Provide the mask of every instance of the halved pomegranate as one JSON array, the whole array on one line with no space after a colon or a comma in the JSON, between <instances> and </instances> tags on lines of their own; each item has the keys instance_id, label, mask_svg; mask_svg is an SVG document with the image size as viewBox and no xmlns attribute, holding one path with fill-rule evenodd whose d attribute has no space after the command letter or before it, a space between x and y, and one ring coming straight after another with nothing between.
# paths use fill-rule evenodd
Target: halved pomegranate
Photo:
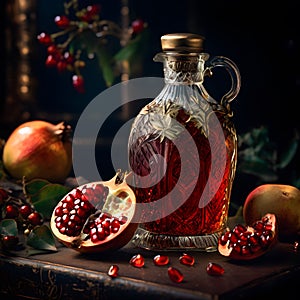
<instances>
[{"instance_id":1,"label":"halved pomegranate","mask_svg":"<svg viewBox=\"0 0 300 300\"><path fill-rule=\"evenodd\" d=\"M250 260L261 256L270 250L277 241L278 231L277 227L276 218L274 214L267 213L269 214L264 215L261 220L257 220L252 227L241 224L237 224L232 230L227 230L219 239L218 245L218 249L219 253L223 255L231 258L237 260Z\"/></svg>"},{"instance_id":2,"label":"halved pomegranate","mask_svg":"<svg viewBox=\"0 0 300 300\"><path fill-rule=\"evenodd\" d=\"M133 235L136 229L138 224L131 222L134 216L136 204L135 194L127 184L126 179L129 174L119 172L110 180L94 182L82 185L74 189L64 196L54 209L51 217L50 226L53 233L57 238L61 242L66 246L82 253L94 253L119 249L129 242Z\"/></svg>"}]
</instances>

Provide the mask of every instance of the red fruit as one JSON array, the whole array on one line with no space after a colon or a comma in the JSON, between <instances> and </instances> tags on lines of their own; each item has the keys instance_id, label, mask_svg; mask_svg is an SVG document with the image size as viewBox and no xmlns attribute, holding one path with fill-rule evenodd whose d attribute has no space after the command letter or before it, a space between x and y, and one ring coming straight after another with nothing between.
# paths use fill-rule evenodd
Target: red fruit
<instances>
[{"instance_id":1,"label":"red fruit","mask_svg":"<svg viewBox=\"0 0 300 300\"><path fill-rule=\"evenodd\" d=\"M114 265L110 266L110 267L107 274L111 277L114 278L118 277L119 267L117 265Z\"/></svg>"},{"instance_id":2,"label":"red fruit","mask_svg":"<svg viewBox=\"0 0 300 300\"><path fill-rule=\"evenodd\" d=\"M80 75L73 75L72 80L73 87L74 87L76 91L80 93L84 93L85 91L84 84L84 80L82 76Z\"/></svg>"},{"instance_id":3,"label":"red fruit","mask_svg":"<svg viewBox=\"0 0 300 300\"><path fill-rule=\"evenodd\" d=\"M223 275L225 271L223 267L221 265L214 263L210 262L210 264L209 262L206 268L207 273L210 275L215 276L219 276Z\"/></svg>"},{"instance_id":4,"label":"red fruit","mask_svg":"<svg viewBox=\"0 0 300 300\"><path fill-rule=\"evenodd\" d=\"M145 26L144 21L140 19L138 19L132 22L132 29L134 34L137 34L143 31Z\"/></svg>"},{"instance_id":5,"label":"red fruit","mask_svg":"<svg viewBox=\"0 0 300 300\"><path fill-rule=\"evenodd\" d=\"M159 266L163 266L168 264L169 262L169 257L165 255L156 255L153 259L155 265Z\"/></svg>"},{"instance_id":6,"label":"red fruit","mask_svg":"<svg viewBox=\"0 0 300 300\"><path fill-rule=\"evenodd\" d=\"M45 64L48 67L56 67L58 63L57 59L54 55L50 54L51 55L48 55L46 59Z\"/></svg>"},{"instance_id":7,"label":"red fruit","mask_svg":"<svg viewBox=\"0 0 300 300\"><path fill-rule=\"evenodd\" d=\"M9 204L9 205L6 206L5 214L5 218L10 218L14 219L14 218L18 217L19 213L18 207L14 205Z\"/></svg>"},{"instance_id":8,"label":"red fruit","mask_svg":"<svg viewBox=\"0 0 300 300\"><path fill-rule=\"evenodd\" d=\"M31 225L35 226L39 225L42 225L43 224L43 220L41 215L37 212L32 212L27 218L27 219Z\"/></svg>"},{"instance_id":9,"label":"red fruit","mask_svg":"<svg viewBox=\"0 0 300 300\"><path fill-rule=\"evenodd\" d=\"M12 250L18 245L19 241L19 240L18 236L5 235L2 239L2 241L1 241L4 248L8 250Z\"/></svg>"},{"instance_id":10,"label":"red fruit","mask_svg":"<svg viewBox=\"0 0 300 300\"><path fill-rule=\"evenodd\" d=\"M4 202L8 199L8 195L7 191L1 188L0 189L0 205L4 203L6 203Z\"/></svg>"},{"instance_id":11,"label":"red fruit","mask_svg":"<svg viewBox=\"0 0 300 300\"><path fill-rule=\"evenodd\" d=\"M179 259L180 263L184 265L193 266L195 262L195 261L194 257L188 254L184 253L183 255L179 257Z\"/></svg>"},{"instance_id":12,"label":"red fruit","mask_svg":"<svg viewBox=\"0 0 300 300\"><path fill-rule=\"evenodd\" d=\"M51 229L54 235L66 246L82 253L95 253L114 250L122 247L130 241L137 227L137 223L131 223L134 216L136 199L135 195L126 182L127 175L123 175L119 171L111 180L88 183L74 189L64 196L54 209L50 222Z\"/></svg>"},{"instance_id":13,"label":"red fruit","mask_svg":"<svg viewBox=\"0 0 300 300\"><path fill-rule=\"evenodd\" d=\"M262 219L255 222L252 227L238 224L231 230L226 231L219 239L218 246L218 252L224 256L227 256L233 259L240 260L250 260L261 256L269 251L274 245L277 241L278 231L277 227L276 218L274 214L266 214Z\"/></svg>"},{"instance_id":14,"label":"red fruit","mask_svg":"<svg viewBox=\"0 0 300 300\"><path fill-rule=\"evenodd\" d=\"M33 211L31 206L27 204L25 204L21 206L19 210L20 213L23 218L26 219Z\"/></svg>"},{"instance_id":15,"label":"red fruit","mask_svg":"<svg viewBox=\"0 0 300 300\"><path fill-rule=\"evenodd\" d=\"M54 20L55 24L60 28L64 29L68 27L70 25L70 21L68 17L64 15L60 16L56 16Z\"/></svg>"},{"instance_id":16,"label":"red fruit","mask_svg":"<svg viewBox=\"0 0 300 300\"><path fill-rule=\"evenodd\" d=\"M58 62L56 68L57 66L57 70L60 72L64 72L62 71L66 70L67 66L67 62L63 60L62 60Z\"/></svg>"},{"instance_id":17,"label":"red fruit","mask_svg":"<svg viewBox=\"0 0 300 300\"><path fill-rule=\"evenodd\" d=\"M170 279L174 282L179 283L183 281L184 277L180 270L177 269L173 267L169 267L168 270L168 274Z\"/></svg>"},{"instance_id":18,"label":"red fruit","mask_svg":"<svg viewBox=\"0 0 300 300\"><path fill-rule=\"evenodd\" d=\"M4 145L3 154L3 163L6 169L11 176L17 179L22 179L24 175L27 180L36 178L48 180L52 182L63 182L70 173L72 165L72 146L70 137L71 131L71 127L63 122L55 125L46 121L34 120L22 124L13 131Z\"/></svg>"},{"instance_id":19,"label":"red fruit","mask_svg":"<svg viewBox=\"0 0 300 300\"><path fill-rule=\"evenodd\" d=\"M52 37L48 34L44 32L40 33L37 37L38 41L42 44L47 46L52 44L53 42L53 41Z\"/></svg>"},{"instance_id":20,"label":"red fruit","mask_svg":"<svg viewBox=\"0 0 300 300\"><path fill-rule=\"evenodd\" d=\"M140 254L136 254L138 255L135 255L131 258L129 262L130 264L131 265L137 268L142 268L144 265L144 257Z\"/></svg>"}]
</instances>

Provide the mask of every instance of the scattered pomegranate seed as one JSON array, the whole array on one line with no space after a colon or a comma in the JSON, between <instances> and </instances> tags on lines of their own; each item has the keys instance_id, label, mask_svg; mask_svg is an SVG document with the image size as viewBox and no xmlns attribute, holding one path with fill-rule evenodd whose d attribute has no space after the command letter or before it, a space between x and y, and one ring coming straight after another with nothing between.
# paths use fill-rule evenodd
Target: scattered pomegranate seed
<instances>
[{"instance_id":1,"label":"scattered pomegranate seed","mask_svg":"<svg viewBox=\"0 0 300 300\"><path fill-rule=\"evenodd\" d=\"M206 268L206 270L209 275L218 276L223 275L225 271L223 267L221 265L214 263L210 262L210 264L209 262Z\"/></svg>"},{"instance_id":2,"label":"scattered pomegranate seed","mask_svg":"<svg viewBox=\"0 0 300 300\"><path fill-rule=\"evenodd\" d=\"M169 262L169 257L165 255L156 255L153 259L155 265L159 266L163 266L168 264Z\"/></svg>"},{"instance_id":3,"label":"scattered pomegranate seed","mask_svg":"<svg viewBox=\"0 0 300 300\"><path fill-rule=\"evenodd\" d=\"M179 257L179 259L180 263L184 265L193 266L195 262L195 261L194 257L188 254L184 253L183 255Z\"/></svg>"},{"instance_id":4,"label":"scattered pomegranate seed","mask_svg":"<svg viewBox=\"0 0 300 300\"><path fill-rule=\"evenodd\" d=\"M174 282L179 283L183 281L184 277L180 270L177 269L173 267L169 267L168 270L168 274L170 279Z\"/></svg>"},{"instance_id":5,"label":"scattered pomegranate seed","mask_svg":"<svg viewBox=\"0 0 300 300\"><path fill-rule=\"evenodd\" d=\"M108 271L108 273L107 273L110 277L115 278L120 274L118 274L119 270L119 267L116 265L111 265Z\"/></svg>"},{"instance_id":6,"label":"scattered pomegranate seed","mask_svg":"<svg viewBox=\"0 0 300 300\"><path fill-rule=\"evenodd\" d=\"M137 254L135 255L131 258L129 262L130 264L131 265L137 268L142 268L144 265L144 258L141 254Z\"/></svg>"},{"instance_id":7,"label":"scattered pomegranate seed","mask_svg":"<svg viewBox=\"0 0 300 300\"><path fill-rule=\"evenodd\" d=\"M295 241L293 245L293 250L295 251L299 251L300 250L300 246L298 241Z\"/></svg>"}]
</instances>

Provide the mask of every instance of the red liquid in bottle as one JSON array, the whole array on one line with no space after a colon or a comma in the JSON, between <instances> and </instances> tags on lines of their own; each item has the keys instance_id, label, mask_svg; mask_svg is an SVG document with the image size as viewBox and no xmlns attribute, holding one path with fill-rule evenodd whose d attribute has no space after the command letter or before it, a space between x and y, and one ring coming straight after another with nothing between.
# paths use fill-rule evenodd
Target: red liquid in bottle
<instances>
[{"instance_id":1,"label":"red liquid in bottle","mask_svg":"<svg viewBox=\"0 0 300 300\"><path fill-rule=\"evenodd\" d=\"M165 197L164 201L157 207L165 217L144 223L140 226L148 231L156 234L182 236L192 236L203 235L220 232L226 226L231 190L236 164L236 136L235 131L229 120L220 113L214 112L219 126L209 126L206 135L190 115L180 108L176 114L176 121L183 125L193 139L186 140L181 133L173 141L166 136L162 139L157 137L156 133L144 135L140 134L139 138L129 147L129 161L138 181L138 187L134 187L137 202L150 203ZM182 154L178 149L178 145L187 151L192 148L192 143L196 144L198 158L188 154L182 159ZM170 193L176 185L178 189L176 195L181 199L183 204L174 210L172 197ZM152 177L148 176L151 168L164 177L157 183L152 185ZM205 188L215 189L216 193L209 199L201 199ZM163 155L167 166L163 168L159 162L155 166L154 154ZM158 213L147 209L141 213L141 220L149 220L149 215ZM226 149L223 157L215 155L222 147ZM212 162L218 167L218 159L225 168L212 168ZM152 126L141 119L142 128L147 128ZM148 108L155 110L155 104L150 104ZM195 187L190 194L188 190L190 186ZM195 165L195 161L200 163L200 167ZM220 125L223 129L220 137ZM138 121L135 126L140 126ZM181 174L183 167L185 171ZM174 212L168 214L169 210ZM219 170L223 174L218 174Z\"/></svg>"}]
</instances>

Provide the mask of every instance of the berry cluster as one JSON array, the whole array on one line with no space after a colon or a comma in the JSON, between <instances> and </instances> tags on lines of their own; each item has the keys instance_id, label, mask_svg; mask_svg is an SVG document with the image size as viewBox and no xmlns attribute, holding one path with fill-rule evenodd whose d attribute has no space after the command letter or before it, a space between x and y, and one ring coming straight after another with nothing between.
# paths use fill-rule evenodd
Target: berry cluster
<instances>
[{"instance_id":1,"label":"berry cluster","mask_svg":"<svg viewBox=\"0 0 300 300\"><path fill-rule=\"evenodd\" d=\"M0 187L0 206L1 212L0 217L0 221L11 219L15 220L18 226L18 229L23 231L25 235L29 234L33 228L39 225L42 225L44 221L42 215L38 212L35 209L27 200L20 197L13 196L9 191L5 189ZM1 248L8 250L13 250L18 245L19 241L19 235L13 235L7 234L4 232L0 232L1 244Z\"/></svg>"},{"instance_id":2,"label":"berry cluster","mask_svg":"<svg viewBox=\"0 0 300 300\"><path fill-rule=\"evenodd\" d=\"M54 19L56 26L61 30L51 34L42 31L37 37L38 41L43 45L47 47L47 57L45 63L46 67L55 67L60 72L67 70L72 73L72 82L73 86L78 93L85 93L85 82L82 73L80 69L85 67L85 62L82 56L84 50L88 52L86 57L91 58L104 52L102 51L96 51L97 47L105 48L108 43L107 37L110 36L116 38L120 41L120 48L122 40L122 47L126 46L130 40L134 39L143 31L146 26L145 22L140 19L134 20L130 26L125 31L114 22L100 18L101 6L96 4L88 6L82 9L78 9L78 1L74 0L64 4L65 12L63 15L57 15ZM106 82L108 85L112 83Z\"/></svg>"}]
</instances>

